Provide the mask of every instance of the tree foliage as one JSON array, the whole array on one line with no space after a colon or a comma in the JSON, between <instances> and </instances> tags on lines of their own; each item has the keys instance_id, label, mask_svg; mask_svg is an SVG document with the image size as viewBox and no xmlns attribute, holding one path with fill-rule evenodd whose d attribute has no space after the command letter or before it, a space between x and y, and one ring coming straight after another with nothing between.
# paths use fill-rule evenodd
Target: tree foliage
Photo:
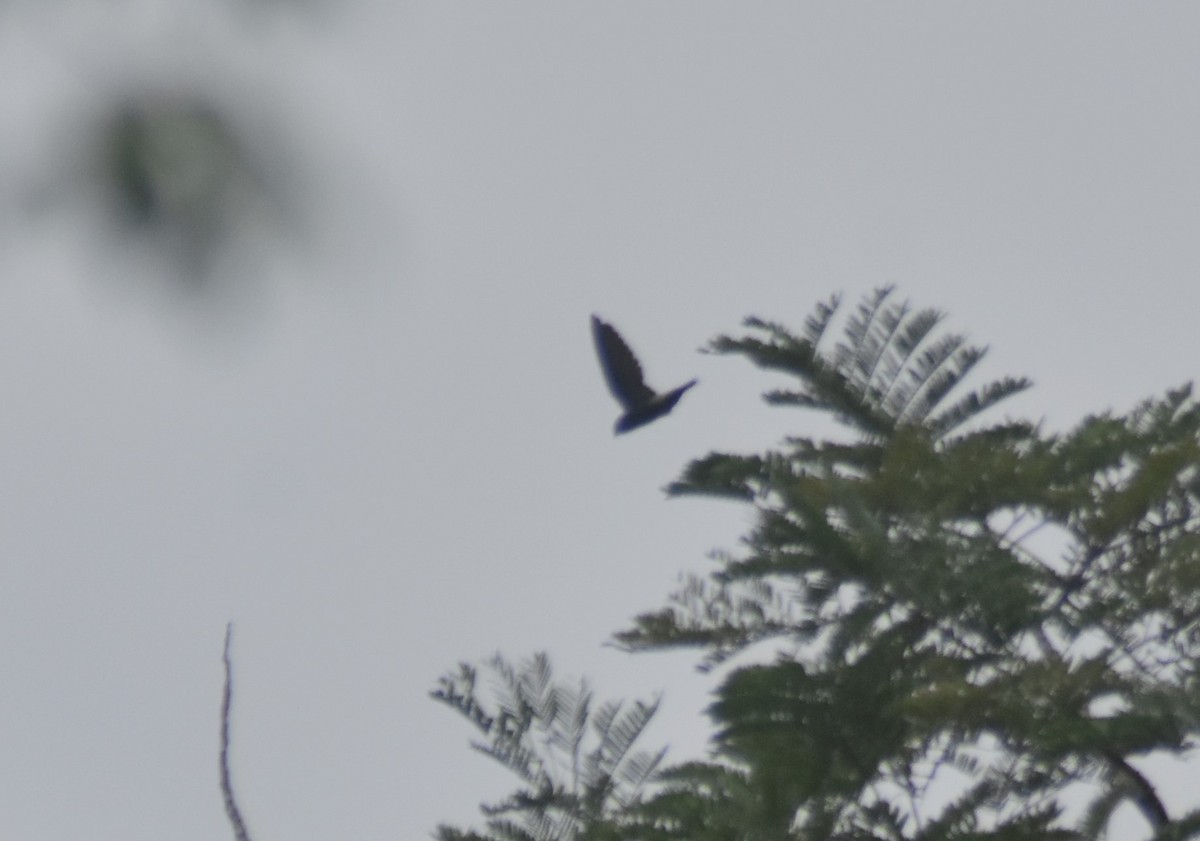
<instances>
[{"instance_id":1,"label":"tree foliage","mask_svg":"<svg viewBox=\"0 0 1200 841\"><path fill-rule=\"evenodd\" d=\"M671 839L795 839L963 841L1100 838L1120 805L1136 807L1156 840L1200 836L1200 810L1171 814L1141 761L1151 752L1183 757L1200 729L1200 408L1187 385L1124 414L1100 413L1061 433L1021 420L984 421L982 414L1030 385L1025 379L1003 379L960 393L985 352L958 335L939 334L942 314L894 302L887 287L867 297L846 321L842 342L824 347L839 300L819 305L798 336L778 324L749 318L744 336L717 338L710 350L740 356L789 378L790 386L766 393L768 403L828 413L845 433L836 439L788 438L777 448L755 455L714 453L690 463L671 493L729 498L753 507L756 520L740 551L718 555L719 568L706 577L691 576L663 609L641 615L616 641L631 651L695 646L708 669L729 662L711 711L715 759L666 768L633 796L546 835L480 837ZM1083 810L1063 811L1067 793Z\"/></svg>"},{"instance_id":2,"label":"tree foliage","mask_svg":"<svg viewBox=\"0 0 1200 841\"><path fill-rule=\"evenodd\" d=\"M665 749L654 754L630 750L658 708L658 702L607 702L596 707L594 695L584 680L574 684L554 680L548 657L542 653L516 668L497 654L485 666L492 679L492 704L481 700L477 691L479 670L463 663L457 673L444 676L432 696L466 715L484 739L472 746L504 765L522 781L522 787L504 802L483 807L491 836L482 836L441 826L437 837L446 841L471 841L482 838L528 841L602 836L587 833L616 818L636 802L664 756Z\"/></svg>"}]
</instances>

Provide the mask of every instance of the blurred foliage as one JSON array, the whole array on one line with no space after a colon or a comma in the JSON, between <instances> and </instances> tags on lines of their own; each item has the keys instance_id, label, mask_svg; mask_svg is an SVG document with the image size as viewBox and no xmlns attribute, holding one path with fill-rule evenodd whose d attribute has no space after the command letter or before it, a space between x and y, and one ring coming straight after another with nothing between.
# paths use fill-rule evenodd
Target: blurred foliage
<instances>
[{"instance_id":1,"label":"blurred foliage","mask_svg":"<svg viewBox=\"0 0 1200 841\"><path fill-rule=\"evenodd\" d=\"M441 833L443 839L785 839L965 841L1100 838L1123 803L1139 810L1153 839L1185 839L1200 833L1200 806L1172 815L1138 761L1151 753L1181 757L1194 745L1200 724L1200 407L1188 385L1122 414L1099 414L1058 435L1019 419L986 424L980 415L1030 383L1005 378L951 400L985 352L958 335L938 336L941 313L911 310L883 288L865 299L847 321L843 341L826 351L824 338L841 302L822 303L798 335L778 324L750 318L746 336L714 340L712 352L738 355L791 378L795 386L766 394L769 403L829 413L846 433L838 441L791 437L776 449L753 455L714 453L690 463L671 492L731 499L752 507L757 519L740 552L719 555L720 568L707 577L692 576L664 609L644 614L616 640L633 652L683 646L701 648L705 669L739 658L749 661L728 669L711 709L714 760L664 768L632 797L565 823L534 820L520 828L490 824L486 835ZM540 817L543 803L514 801L520 818ZM1078 818L1067 819L1061 798L1070 789L1073 803L1086 802ZM765 641L777 652L771 663L747 651ZM478 702L473 685L456 706L467 715Z\"/></svg>"},{"instance_id":2,"label":"blurred foliage","mask_svg":"<svg viewBox=\"0 0 1200 841\"><path fill-rule=\"evenodd\" d=\"M19 82L12 113L23 129L10 152L13 173L3 201L20 214L7 229L20 232L24 223L48 223L45 229L82 239L88 251L84 272L120 283L150 279L141 291L185 293L189 299L242 309L260 295L273 266L285 265L289 255L312 244L319 201L296 139L321 132L320 122L297 124L297 113L280 106L280 79L256 34L265 23L286 18L295 0L228 0L201 7L181 2L173 15L169 3L135 28L91 2L64 0L52 4L15 5L3 14L21 38L46 38L45 63ZM274 38L278 62L291 61L298 42ZM124 10L133 18L141 7L136 3Z\"/></svg>"},{"instance_id":3,"label":"blurred foliage","mask_svg":"<svg viewBox=\"0 0 1200 841\"><path fill-rule=\"evenodd\" d=\"M191 269L190 275L202 274L227 225L235 222L230 218L238 213L235 190L251 181L251 159L245 147L238 141L228 118L213 103L198 98L128 101L118 105L110 122L102 128L101 140L106 150L100 174L115 213L125 224L177 242Z\"/></svg>"}]
</instances>

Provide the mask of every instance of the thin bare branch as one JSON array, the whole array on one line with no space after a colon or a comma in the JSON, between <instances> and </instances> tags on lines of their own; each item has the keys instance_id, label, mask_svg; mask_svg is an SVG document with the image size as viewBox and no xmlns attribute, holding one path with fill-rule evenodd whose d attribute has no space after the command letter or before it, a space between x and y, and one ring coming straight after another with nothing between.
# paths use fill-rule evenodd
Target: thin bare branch
<instances>
[{"instance_id":1,"label":"thin bare branch","mask_svg":"<svg viewBox=\"0 0 1200 841\"><path fill-rule=\"evenodd\" d=\"M230 651L231 647L232 623L227 623L223 657L225 676L221 714L220 783L226 811L234 831L235 841L250 841L250 837L235 800L231 779L229 764L230 726L230 715L232 695L232 671Z\"/></svg>"}]
</instances>

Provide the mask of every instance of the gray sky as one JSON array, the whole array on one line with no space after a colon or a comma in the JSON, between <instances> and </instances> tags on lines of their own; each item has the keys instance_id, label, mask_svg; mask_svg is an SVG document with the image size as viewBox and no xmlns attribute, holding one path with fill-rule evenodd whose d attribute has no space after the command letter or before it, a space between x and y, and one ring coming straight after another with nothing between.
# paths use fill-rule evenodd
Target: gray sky
<instances>
[{"instance_id":1,"label":"gray sky","mask_svg":"<svg viewBox=\"0 0 1200 841\"><path fill-rule=\"evenodd\" d=\"M949 326L993 347L980 379L1029 374L1038 386L1007 407L1064 426L1088 412L1129 405L1196 376L1200 197L1200 8L1188 3L758 4L699 2L400 3L370 0L241 20L181 2L77 2L0 8L0 189L0 383L6 395L0 453L0 675L0 837L210 840L229 836L215 783L221 640L226 620L236 621L235 783L255 838L424 838L439 821L473 822L478 802L508 792L510 780L467 749L468 725L425 695L441 672L499 650L513 658L548 649L561 673L589 676L602 696L667 696L654 739L672 741L675 760L702 748L710 679L693 674L691 655L629 657L600 645L637 612L659 606L682 570L707 571L709 550L735 547L750 516L728 503L664 499L661 489L688 460L714 449L753 450L814 427L811 416L763 407L757 395L775 381L738 360L699 356L694 350L750 313L799 326L818 299L895 282L915 304L949 310ZM85 202L31 218L15 211L17 192L47 180L73 190L75 175L51 178L44 171L69 158L78 110L97 111L126 86L203 88L228 98L278 168L306 186L302 244L276 231L271 249L231 257L256 284L223 312L203 314L158 291L162 264L118 250ZM701 378L670 417L620 439L587 332L590 312L614 321L639 353L654 386Z\"/></svg>"}]
</instances>

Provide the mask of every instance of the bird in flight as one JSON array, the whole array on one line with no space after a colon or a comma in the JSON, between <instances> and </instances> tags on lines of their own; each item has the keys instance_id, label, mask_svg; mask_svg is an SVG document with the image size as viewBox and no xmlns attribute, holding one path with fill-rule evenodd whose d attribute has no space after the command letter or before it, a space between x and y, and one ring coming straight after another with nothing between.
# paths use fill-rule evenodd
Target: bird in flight
<instances>
[{"instance_id":1,"label":"bird in flight","mask_svg":"<svg viewBox=\"0 0 1200 841\"><path fill-rule=\"evenodd\" d=\"M627 432L644 425L670 412L686 391L699 381L694 379L666 393L657 393L645 383L641 367L632 351L613 326L592 315L592 330L597 353L608 387L624 411L615 424L615 435Z\"/></svg>"}]
</instances>

